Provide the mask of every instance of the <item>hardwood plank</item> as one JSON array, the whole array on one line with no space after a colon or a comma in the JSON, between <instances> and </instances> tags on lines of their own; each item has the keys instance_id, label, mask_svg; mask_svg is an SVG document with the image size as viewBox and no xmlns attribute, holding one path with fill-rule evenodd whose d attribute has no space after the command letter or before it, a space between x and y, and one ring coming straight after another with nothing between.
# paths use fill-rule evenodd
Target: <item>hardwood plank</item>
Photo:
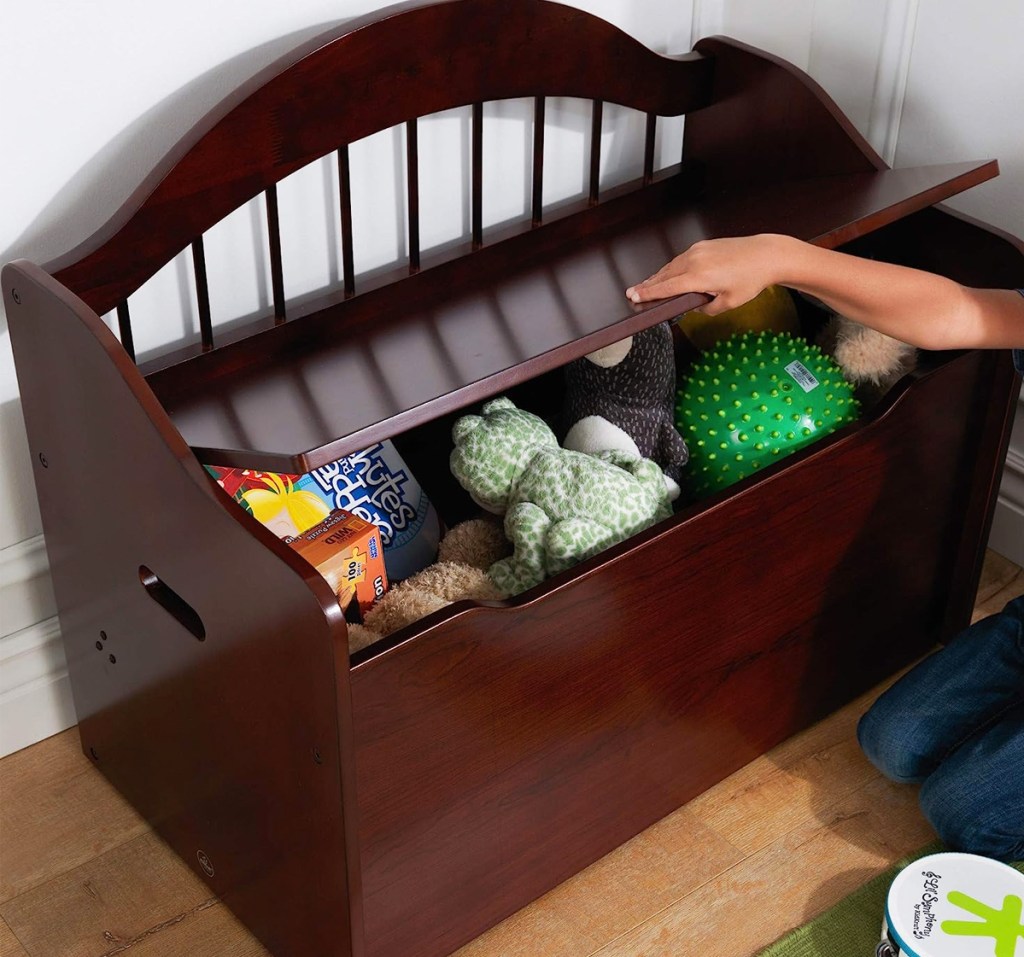
<instances>
[{"instance_id":1,"label":"hardwood plank","mask_svg":"<svg viewBox=\"0 0 1024 957\"><path fill-rule=\"evenodd\" d=\"M1000 611L1008 601L1024 594L1024 571L1008 559L991 550L987 550L977 597L972 616L972 622Z\"/></svg>"},{"instance_id":2,"label":"hardwood plank","mask_svg":"<svg viewBox=\"0 0 1024 957\"><path fill-rule=\"evenodd\" d=\"M975 602L976 606L983 603L1023 574L1022 570L1010 560L990 549L986 549L982 571Z\"/></svg>"},{"instance_id":3,"label":"hardwood plank","mask_svg":"<svg viewBox=\"0 0 1024 957\"><path fill-rule=\"evenodd\" d=\"M456 957L570 957L589 954L606 942L627 931L679 897L691 891L743 858L742 854L682 808L663 819L460 950Z\"/></svg>"},{"instance_id":4,"label":"hardwood plank","mask_svg":"<svg viewBox=\"0 0 1024 957\"><path fill-rule=\"evenodd\" d=\"M0 791L5 796L0 805L0 831L3 835L2 866L0 870L0 904L148 831L146 823L79 751L77 728L73 728L0 760Z\"/></svg>"},{"instance_id":5,"label":"hardwood plank","mask_svg":"<svg viewBox=\"0 0 1024 957\"><path fill-rule=\"evenodd\" d=\"M217 903L211 907L148 936L136 944L132 941L131 957L248 957L272 957L269 953L244 927L224 905ZM101 957L113 957L121 951L113 948L105 953Z\"/></svg>"},{"instance_id":6,"label":"hardwood plank","mask_svg":"<svg viewBox=\"0 0 1024 957\"><path fill-rule=\"evenodd\" d=\"M0 957L29 957L6 922L0 919Z\"/></svg>"},{"instance_id":7,"label":"hardwood plank","mask_svg":"<svg viewBox=\"0 0 1024 957\"><path fill-rule=\"evenodd\" d=\"M877 777L833 808L820 812L819 819L793 830L685 896L643 924L596 952L601 957L677 957L697 942L716 957L746 957L842 898L906 853L934 839L934 834L917 810L917 788L893 785Z\"/></svg>"},{"instance_id":8,"label":"hardwood plank","mask_svg":"<svg viewBox=\"0 0 1024 957\"><path fill-rule=\"evenodd\" d=\"M256 938L249 933L223 904L211 899L190 912L180 914L162 923L149 928L133 938L119 938L115 937L105 940L101 948L88 951L90 957L113 957L129 952L134 957L260 957L272 957ZM30 954L19 946L18 950L0 951L0 957L59 957L60 952L34 951Z\"/></svg>"},{"instance_id":9,"label":"hardwood plank","mask_svg":"<svg viewBox=\"0 0 1024 957\"><path fill-rule=\"evenodd\" d=\"M217 903L213 894L159 838L148 832L0 906L0 914L16 934L31 957L89 957L140 940L192 916Z\"/></svg>"},{"instance_id":10,"label":"hardwood plank","mask_svg":"<svg viewBox=\"0 0 1024 957\"><path fill-rule=\"evenodd\" d=\"M834 805L879 776L863 754L855 739L856 722L889 682L885 682L834 714L753 761L691 802L687 807L695 817L747 855L757 852L791 830L811 825L823 810Z\"/></svg>"}]
</instances>

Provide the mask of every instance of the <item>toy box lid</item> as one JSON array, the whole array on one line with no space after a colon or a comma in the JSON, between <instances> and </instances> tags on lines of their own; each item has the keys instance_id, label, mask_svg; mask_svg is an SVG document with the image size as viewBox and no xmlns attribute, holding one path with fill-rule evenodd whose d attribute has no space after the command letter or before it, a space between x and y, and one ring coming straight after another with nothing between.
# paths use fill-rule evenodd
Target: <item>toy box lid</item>
<instances>
[{"instance_id":1,"label":"toy box lid","mask_svg":"<svg viewBox=\"0 0 1024 957\"><path fill-rule=\"evenodd\" d=\"M483 249L455 257L449 249L440 264L410 276L307 310L309 314L244 340L148 374L147 381L203 463L303 473L448 412L486 398L658 322L699 307L707 298L695 293L638 308L625 299L624 288L657 270L673 255L701 238L778 231L833 248L998 175L995 161L829 175L742 187L723 193L699 194L686 170L575 213L499 241L491 236Z\"/></svg>"}]
</instances>

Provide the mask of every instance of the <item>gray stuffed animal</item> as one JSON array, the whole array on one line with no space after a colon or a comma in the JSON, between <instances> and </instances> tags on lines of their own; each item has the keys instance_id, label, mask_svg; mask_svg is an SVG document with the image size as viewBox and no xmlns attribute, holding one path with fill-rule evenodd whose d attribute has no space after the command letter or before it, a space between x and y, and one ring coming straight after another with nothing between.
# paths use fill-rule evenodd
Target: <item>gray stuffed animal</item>
<instances>
[{"instance_id":1,"label":"gray stuffed animal","mask_svg":"<svg viewBox=\"0 0 1024 957\"><path fill-rule=\"evenodd\" d=\"M617 450L656 461L664 473L670 499L677 498L682 470L688 460L688 449L674 422L676 378L672 333L667 321L569 363L566 370L565 424L567 428L563 448L593 454L608 450Z\"/></svg>"}]
</instances>

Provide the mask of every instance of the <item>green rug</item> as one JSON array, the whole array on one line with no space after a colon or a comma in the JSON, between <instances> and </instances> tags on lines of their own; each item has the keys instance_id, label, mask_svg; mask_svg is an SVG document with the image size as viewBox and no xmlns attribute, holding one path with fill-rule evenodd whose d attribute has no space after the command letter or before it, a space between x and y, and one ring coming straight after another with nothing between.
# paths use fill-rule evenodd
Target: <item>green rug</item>
<instances>
[{"instance_id":1,"label":"green rug","mask_svg":"<svg viewBox=\"0 0 1024 957\"><path fill-rule=\"evenodd\" d=\"M790 933L760 953L757 957L872 957L879 942L886 896L893 878L903 867L922 856L947 850L942 844L936 842L903 859L809 923ZM1024 873L1024 862L1012 865Z\"/></svg>"}]
</instances>

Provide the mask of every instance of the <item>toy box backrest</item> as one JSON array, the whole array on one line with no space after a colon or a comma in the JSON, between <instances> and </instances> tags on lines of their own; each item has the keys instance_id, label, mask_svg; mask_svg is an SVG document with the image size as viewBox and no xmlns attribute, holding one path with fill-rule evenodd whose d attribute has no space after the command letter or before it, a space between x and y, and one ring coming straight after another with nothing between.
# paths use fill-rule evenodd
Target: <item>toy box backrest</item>
<instances>
[{"instance_id":1,"label":"toy box backrest","mask_svg":"<svg viewBox=\"0 0 1024 957\"><path fill-rule=\"evenodd\" d=\"M573 97L593 101L585 202L595 206L606 197L599 191L603 103L614 103L647 113L643 168L637 169L638 183L653 182L657 117L687 114L685 177L714 184L877 170L885 165L821 89L802 72L779 60L723 38L702 41L697 52L676 56L659 56L619 29L591 14L547 0L447 0L401 4L340 26L300 46L238 88L184 136L109 222L83 245L46 268L100 315L117 309L122 343L134 358L128 297L179 253L191 245L201 342L168 359L172 363L221 346L223 333L214 334L203 235L246 201L265 196L274 324L283 324L289 313L284 291L276 183L305 166L337 150L345 299L354 294L352 208L347 145L380 130L406 124L408 274L419 272L419 193L431 184L419 182L417 118L460 106L473 106L471 169L467 170L472 222L468 252L493 241L482 232L483 103L510 98L534 98L531 219L519 225L527 232L550 214L543 207L545 101L550 97ZM229 340L251 332L231 330ZM252 333L269 327L254 323Z\"/></svg>"},{"instance_id":2,"label":"toy box backrest","mask_svg":"<svg viewBox=\"0 0 1024 957\"><path fill-rule=\"evenodd\" d=\"M817 82L785 60L735 40L716 37L699 40L694 49L715 61L710 107L696 112L686 122L684 155L701 160L706 188L786 181L815 176L886 169L884 161Z\"/></svg>"},{"instance_id":3,"label":"toy box backrest","mask_svg":"<svg viewBox=\"0 0 1024 957\"><path fill-rule=\"evenodd\" d=\"M651 114L678 115L707 104L712 63L701 55L659 56L607 22L579 10L544 0L523 0L511 5L498 0L447 0L438 4L404 3L343 26L307 44L254 77L195 126L108 224L84 246L50 267L57 277L101 315L117 307L158 269L233 210L307 164L372 133L445 109L507 98L558 95L619 103Z\"/></svg>"}]
</instances>

